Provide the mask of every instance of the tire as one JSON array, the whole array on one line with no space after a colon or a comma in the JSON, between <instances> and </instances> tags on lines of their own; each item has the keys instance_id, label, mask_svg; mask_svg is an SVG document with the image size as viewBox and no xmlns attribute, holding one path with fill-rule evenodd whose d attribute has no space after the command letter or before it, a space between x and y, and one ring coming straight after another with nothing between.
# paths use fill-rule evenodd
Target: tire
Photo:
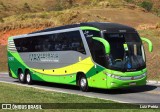
<instances>
[{"instance_id":1,"label":"tire","mask_svg":"<svg viewBox=\"0 0 160 112\"><path fill-rule=\"evenodd\" d=\"M30 85L34 83L33 82L30 72L28 71L26 74L26 83Z\"/></svg>"},{"instance_id":2,"label":"tire","mask_svg":"<svg viewBox=\"0 0 160 112\"><path fill-rule=\"evenodd\" d=\"M26 79L25 81L25 74L21 71L19 71L18 74L18 78L20 83L25 83Z\"/></svg>"},{"instance_id":3,"label":"tire","mask_svg":"<svg viewBox=\"0 0 160 112\"><path fill-rule=\"evenodd\" d=\"M79 84L80 90L84 91L82 92L87 92L88 90L88 82L85 76L83 75L81 75L79 79Z\"/></svg>"}]
</instances>

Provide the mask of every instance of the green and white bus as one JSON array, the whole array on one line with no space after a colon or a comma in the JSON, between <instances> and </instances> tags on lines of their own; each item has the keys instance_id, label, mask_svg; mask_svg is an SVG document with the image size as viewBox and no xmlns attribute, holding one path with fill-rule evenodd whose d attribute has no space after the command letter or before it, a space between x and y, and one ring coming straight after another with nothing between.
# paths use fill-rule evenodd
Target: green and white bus
<instances>
[{"instance_id":1,"label":"green and white bus","mask_svg":"<svg viewBox=\"0 0 160 112\"><path fill-rule=\"evenodd\" d=\"M18 78L21 83L26 83L31 84L35 81L41 81L74 85L79 86L82 91L87 91L88 87L103 88L107 89L124 88L128 87L145 85L146 83L147 76L146 61L144 49L142 42L143 41L147 42L149 46L149 51L151 52L153 47L151 41L145 38L140 38L137 31L131 27L115 23L89 22L83 23L63 26L59 27L51 28L28 34L11 37L8 40L8 61L9 75L14 78Z\"/></svg>"}]
</instances>

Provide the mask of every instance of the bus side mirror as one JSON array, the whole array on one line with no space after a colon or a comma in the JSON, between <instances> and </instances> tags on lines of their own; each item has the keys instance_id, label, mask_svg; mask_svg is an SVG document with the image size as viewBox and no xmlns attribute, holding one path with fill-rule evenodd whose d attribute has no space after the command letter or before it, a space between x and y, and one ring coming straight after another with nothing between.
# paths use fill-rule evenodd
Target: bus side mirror
<instances>
[{"instance_id":1,"label":"bus side mirror","mask_svg":"<svg viewBox=\"0 0 160 112\"><path fill-rule=\"evenodd\" d=\"M98 37L92 37L93 39L100 42L104 45L105 49L105 53L108 54L110 54L110 46L109 42L102 38Z\"/></svg>"},{"instance_id":2,"label":"bus side mirror","mask_svg":"<svg viewBox=\"0 0 160 112\"><path fill-rule=\"evenodd\" d=\"M141 40L147 42L149 47L149 52L152 52L153 50L153 44L152 43L149 39L142 37L141 36Z\"/></svg>"}]
</instances>

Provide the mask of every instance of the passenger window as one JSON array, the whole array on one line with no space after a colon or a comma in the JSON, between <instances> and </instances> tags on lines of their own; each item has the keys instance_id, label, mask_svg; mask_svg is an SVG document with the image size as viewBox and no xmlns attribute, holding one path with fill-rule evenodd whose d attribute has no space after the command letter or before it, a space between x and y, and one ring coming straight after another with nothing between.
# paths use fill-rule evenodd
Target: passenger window
<instances>
[{"instance_id":1,"label":"passenger window","mask_svg":"<svg viewBox=\"0 0 160 112\"><path fill-rule=\"evenodd\" d=\"M28 37L16 39L14 40L16 47L19 53L20 52L35 52L52 51L67 51L71 50L80 52L81 53L86 54L82 40L81 36L79 31L71 31L73 32L57 33L58 34L41 35L32 37Z\"/></svg>"},{"instance_id":2,"label":"passenger window","mask_svg":"<svg viewBox=\"0 0 160 112\"><path fill-rule=\"evenodd\" d=\"M57 34L57 36L59 39L60 43L57 43L57 46L60 47L56 50L61 50L65 51L70 50L81 52L81 53L86 54L82 40L81 36L79 31L71 31L73 32L68 32Z\"/></svg>"}]
</instances>

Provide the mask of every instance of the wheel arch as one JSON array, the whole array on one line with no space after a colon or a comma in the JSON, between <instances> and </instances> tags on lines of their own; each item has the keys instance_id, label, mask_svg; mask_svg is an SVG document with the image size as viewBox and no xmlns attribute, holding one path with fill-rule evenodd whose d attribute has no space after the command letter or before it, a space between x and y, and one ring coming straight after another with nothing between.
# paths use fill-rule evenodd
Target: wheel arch
<instances>
[{"instance_id":1,"label":"wheel arch","mask_svg":"<svg viewBox=\"0 0 160 112\"><path fill-rule=\"evenodd\" d=\"M26 68L24 72L25 74L25 75L29 72L31 71L27 68Z\"/></svg>"},{"instance_id":2,"label":"wheel arch","mask_svg":"<svg viewBox=\"0 0 160 112\"><path fill-rule=\"evenodd\" d=\"M20 72L24 73L23 69L22 68L18 68L17 72L18 76Z\"/></svg>"}]
</instances>

